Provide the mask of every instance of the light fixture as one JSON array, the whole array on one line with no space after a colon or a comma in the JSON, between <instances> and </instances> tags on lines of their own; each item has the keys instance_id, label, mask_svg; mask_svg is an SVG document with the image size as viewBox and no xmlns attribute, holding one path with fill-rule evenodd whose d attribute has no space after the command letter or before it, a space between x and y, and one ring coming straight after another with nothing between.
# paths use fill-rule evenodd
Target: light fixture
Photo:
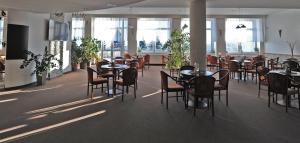
<instances>
[{"instance_id":1,"label":"light fixture","mask_svg":"<svg viewBox=\"0 0 300 143\"><path fill-rule=\"evenodd\" d=\"M248 28L243 24L241 23L237 25L236 28L237 29L243 29ZM241 16L240 7L238 10L239 16ZM239 17L239 21L240 23L240 19Z\"/></svg>"}]
</instances>

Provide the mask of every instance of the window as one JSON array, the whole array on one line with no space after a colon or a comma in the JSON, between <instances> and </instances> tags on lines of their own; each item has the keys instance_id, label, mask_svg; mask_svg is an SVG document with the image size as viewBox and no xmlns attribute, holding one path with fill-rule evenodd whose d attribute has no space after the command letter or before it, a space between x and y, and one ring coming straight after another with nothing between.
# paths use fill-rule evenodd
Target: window
<instances>
[{"instance_id":1,"label":"window","mask_svg":"<svg viewBox=\"0 0 300 143\"><path fill-rule=\"evenodd\" d=\"M167 52L167 49L163 49L163 46L167 41L170 37L170 33L171 29L170 27L171 23L171 19L169 18L139 18L137 22L137 44L142 53L162 53Z\"/></svg>"},{"instance_id":2,"label":"window","mask_svg":"<svg viewBox=\"0 0 300 143\"><path fill-rule=\"evenodd\" d=\"M81 38L84 37L85 22L84 18L72 18L72 40L76 40L77 45L80 45L81 43Z\"/></svg>"},{"instance_id":3,"label":"window","mask_svg":"<svg viewBox=\"0 0 300 143\"><path fill-rule=\"evenodd\" d=\"M244 18L228 18L225 23L226 27L225 35L226 45L226 51L229 53L233 53L254 52L258 52L260 48L260 43L262 40L262 32L261 19L253 18L246 19ZM238 28L240 29L235 28L240 24L244 24L247 28Z\"/></svg>"},{"instance_id":4,"label":"window","mask_svg":"<svg viewBox=\"0 0 300 143\"><path fill-rule=\"evenodd\" d=\"M216 43L215 28L216 30L215 25L215 19L207 19L206 22L206 37L207 53L215 53ZM190 32L190 23L189 18L183 18L181 21L181 27L182 27L186 24L188 27L183 31L186 32Z\"/></svg>"},{"instance_id":5,"label":"window","mask_svg":"<svg viewBox=\"0 0 300 143\"><path fill-rule=\"evenodd\" d=\"M0 21L0 49L3 49L3 44L2 43L4 42L3 39L4 25L4 18L1 18Z\"/></svg>"},{"instance_id":6,"label":"window","mask_svg":"<svg viewBox=\"0 0 300 143\"><path fill-rule=\"evenodd\" d=\"M127 39L128 31L128 19L126 18L94 18L93 21L93 26L92 37L102 41L103 42L102 57L105 58L109 58L121 56L124 52L128 50L128 37Z\"/></svg>"}]
</instances>

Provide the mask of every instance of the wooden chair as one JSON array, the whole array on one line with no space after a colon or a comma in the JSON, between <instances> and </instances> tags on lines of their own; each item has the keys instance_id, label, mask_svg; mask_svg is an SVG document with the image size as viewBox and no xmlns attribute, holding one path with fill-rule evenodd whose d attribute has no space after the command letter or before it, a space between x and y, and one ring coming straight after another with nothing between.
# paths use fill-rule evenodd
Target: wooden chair
<instances>
[{"instance_id":1,"label":"wooden chair","mask_svg":"<svg viewBox=\"0 0 300 143\"><path fill-rule=\"evenodd\" d=\"M140 57L137 59L138 64L137 65L137 70L142 72L142 76L143 78L144 67L145 63L144 58Z\"/></svg>"},{"instance_id":2,"label":"wooden chair","mask_svg":"<svg viewBox=\"0 0 300 143\"><path fill-rule=\"evenodd\" d=\"M144 60L145 66L147 63L148 66L148 70L150 66L150 56L151 55L147 54L145 55L144 56Z\"/></svg>"},{"instance_id":3,"label":"wooden chair","mask_svg":"<svg viewBox=\"0 0 300 143\"><path fill-rule=\"evenodd\" d=\"M134 91L134 98L136 98L136 82L137 72L136 68L129 68L127 69L126 69L122 71L121 70L122 75L121 80L116 80L116 84L120 86L122 86L122 100L123 102L124 94L124 87L133 87ZM127 89L127 93L128 95L128 91Z\"/></svg>"},{"instance_id":4,"label":"wooden chair","mask_svg":"<svg viewBox=\"0 0 300 143\"><path fill-rule=\"evenodd\" d=\"M217 91L218 91L219 101L220 99L220 94L222 90L225 90L226 92L226 106L228 106L228 94L229 78L229 70L223 69L222 69L218 71L213 74L214 75L216 75L218 72L219 76L218 80L216 80L217 82L214 87L214 90Z\"/></svg>"},{"instance_id":5,"label":"wooden chair","mask_svg":"<svg viewBox=\"0 0 300 143\"><path fill-rule=\"evenodd\" d=\"M162 67L163 69L166 65L168 59L165 55L161 55L161 61Z\"/></svg>"},{"instance_id":6,"label":"wooden chair","mask_svg":"<svg viewBox=\"0 0 300 143\"><path fill-rule=\"evenodd\" d=\"M276 103L277 101L277 94L282 94L285 99L285 102L286 112L288 112L288 108L291 95L296 95L294 94L298 93L298 101L299 99L299 90L297 91L293 89L289 89L289 87L291 80L287 75L283 75L278 73L269 73L268 76L268 107L270 107L270 97L272 96L271 93L273 93L273 102L274 100L274 93L276 96Z\"/></svg>"},{"instance_id":7,"label":"wooden chair","mask_svg":"<svg viewBox=\"0 0 300 143\"><path fill-rule=\"evenodd\" d=\"M195 87L189 90L188 89L188 94L192 95L194 98L194 117L196 114L196 109L198 106L198 102L199 98L204 99L202 98L207 98L209 103L207 104L209 105L211 101L212 112L212 116L214 116L214 92L215 78L211 76L199 76L192 79L190 80L193 81L195 85Z\"/></svg>"},{"instance_id":8,"label":"wooden chair","mask_svg":"<svg viewBox=\"0 0 300 143\"><path fill-rule=\"evenodd\" d=\"M229 61L228 67L231 75L229 75L233 78L235 78L235 75L237 72L238 76L238 83L239 81L242 77L242 73L244 72L242 68L241 70L241 66L239 62L235 61Z\"/></svg>"},{"instance_id":9,"label":"wooden chair","mask_svg":"<svg viewBox=\"0 0 300 143\"><path fill-rule=\"evenodd\" d=\"M283 68L281 64L279 62L279 57L275 57L277 58L269 59L268 62L267 60L268 68L272 70L281 69Z\"/></svg>"},{"instance_id":10,"label":"wooden chair","mask_svg":"<svg viewBox=\"0 0 300 143\"><path fill-rule=\"evenodd\" d=\"M96 65L97 70L97 74L99 77L108 78L114 77L113 73L107 69L100 68L104 65L110 64L106 61L99 61L101 62L97 62Z\"/></svg>"},{"instance_id":11,"label":"wooden chair","mask_svg":"<svg viewBox=\"0 0 300 143\"><path fill-rule=\"evenodd\" d=\"M183 97L184 97L185 105L186 108L187 106L185 95L185 89L182 85L178 84L177 83L177 79L174 78L169 75L163 71L159 72L161 73L161 104L163 104L163 100L164 92L166 93L166 107L168 110L168 98L175 97L176 97L178 103L178 97ZM180 96L178 96L178 94L175 95L177 96L169 96L168 92L174 92L178 93L179 92L184 93ZM169 83L169 79L173 80L176 83Z\"/></svg>"},{"instance_id":12,"label":"wooden chair","mask_svg":"<svg viewBox=\"0 0 300 143\"><path fill-rule=\"evenodd\" d=\"M283 62L283 65L288 67L291 69L289 70L295 71L299 71L300 67L298 62L296 61L291 60L287 60Z\"/></svg>"},{"instance_id":13,"label":"wooden chair","mask_svg":"<svg viewBox=\"0 0 300 143\"><path fill-rule=\"evenodd\" d=\"M132 58L130 54L126 52L124 54L124 59L131 59Z\"/></svg>"},{"instance_id":14,"label":"wooden chair","mask_svg":"<svg viewBox=\"0 0 300 143\"><path fill-rule=\"evenodd\" d=\"M257 61L259 62L254 61L248 65L245 65L244 74L244 79L245 81L247 77L248 79L248 75L249 73L252 74L252 81L255 76L255 83L257 83L257 76L258 78L257 68L261 66L264 66L264 62L262 61Z\"/></svg>"},{"instance_id":15,"label":"wooden chair","mask_svg":"<svg viewBox=\"0 0 300 143\"><path fill-rule=\"evenodd\" d=\"M218 67L218 57L214 56L209 56L207 59L207 67L211 68L209 69L216 68Z\"/></svg>"},{"instance_id":16,"label":"wooden chair","mask_svg":"<svg viewBox=\"0 0 300 143\"><path fill-rule=\"evenodd\" d=\"M97 85L102 84L100 85L106 84L107 90L107 91L109 91L109 82L108 78L99 77L95 78L94 78L93 74L94 72L97 73L96 71L89 67L87 67L88 80L87 95L88 97L89 95L89 89L91 85L91 99L93 99L93 90L95 85L97 89ZM108 97L109 96L109 92L108 92L107 93ZM102 87L102 91L103 93L103 89Z\"/></svg>"},{"instance_id":17,"label":"wooden chair","mask_svg":"<svg viewBox=\"0 0 300 143\"><path fill-rule=\"evenodd\" d=\"M269 69L269 68L262 66L261 66L257 68L258 78L258 85L259 89L258 92L258 98L260 95L261 85L268 85L267 76L270 70Z\"/></svg>"}]
</instances>

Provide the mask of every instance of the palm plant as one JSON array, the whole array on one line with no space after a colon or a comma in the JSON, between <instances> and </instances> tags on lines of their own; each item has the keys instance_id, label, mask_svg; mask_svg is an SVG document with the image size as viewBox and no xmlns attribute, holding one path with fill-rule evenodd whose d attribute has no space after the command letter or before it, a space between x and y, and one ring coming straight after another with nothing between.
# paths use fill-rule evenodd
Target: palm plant
<instances>
[{"instance_id":1,"label":"palm plant","mask_svg":"<svg viewBox=\"0 0 300 143\"><path fill-rule=\"evenodd\" d=\"M101 41L98 40L94 38L89 37L85 37L81 39L82 43L81 45L80 43L81 53L81 62L87 63L88 62L98 56L97 53L100 52L101 48Z\"/></svg>"}]
</instances>

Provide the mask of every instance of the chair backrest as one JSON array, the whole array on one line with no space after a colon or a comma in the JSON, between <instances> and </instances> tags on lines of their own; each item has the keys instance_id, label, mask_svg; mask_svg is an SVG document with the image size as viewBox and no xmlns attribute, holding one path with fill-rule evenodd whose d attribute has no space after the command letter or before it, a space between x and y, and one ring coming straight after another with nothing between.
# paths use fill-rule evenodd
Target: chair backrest
<instances>
[{"instance_id":1,"label":"chair backrest","mask_svg":"<svg viewBox=\"0 0 300 143\"><path fill-rule=\"evenodd\" d=\"M260 67L257 67L257 71L258 75L260 81L264 81L267 80L267 74L269 73L270 69L266 67L262 66L258 66Z\"/></svg>"},{"instance_id":2,"label":"chair backrest","mask_svg":"<svg viewBox=\"0 0 300 143\"><path fill-rule=\"evenodd\" d=\"M207 61L211 64L217 64L218 62L218 57L214 56L210 56L210 61Z\"/></svg>"},{"instance_id":3,"label":"chair backrest","mask_svg":"<svg viewBox=\"0 0 300 143\"><path fill-rule=\"evenodd\" d=\"M283 64L287 66L292 70L295 71L299 69L299 63L297 61L287 60L288 61L284 61Z\"/></svg>"},{"instance_id":4,"label":"chair backrest","mask_svg":"<svg viewBox=\"0 0 300 143\"><path fill-rule=\"evenodd\" d=\"M5 70L5 66L0 60L0 71L4 71Z\"/></svg>"},{"instance_id":5,"label":"chair backrest","mask_svg":"<svg viewBox=\"0 0 300 143\"><path fill-rule=\"evenodd\" d=\"M151 55L148 54L144 55L144 59L145 63L149 64L150 62L150 56Z\"/></svg>"},{"instance_id":6,"label":"chair backrest","mask_svg":"<svg viewBox=\"0 0 300 143\"><path fill-rule=\"evenodd\" d=\"M180 69L180 71L185 70L194 70L196 68L194 66L186 65L185 66L181 66Z\"/></svg>"},{"instance_id":7,"label":"chair backrest","mask_svg":"<svg viewBox=\"0 0 300 143\"><path fill-rule=\"evenodd\" d=\"M219 73L219 81L220 79L219 84L220 84L225 87L227 88L225 89L228 89L229 81L229 70L223 69L222 69L218 71Z\"/></svg>"},{"instance_id":8,"label":"chair backrest","mask_svg":"<svg viewBox=\"0 0 300 143\"><path fill-rule=\"evenodd\" d=\"M144 67L144 61L145 63L144 58L140 57L139 57L138 60L138 69L143 69Z\"/></svg>"},{"instance_id":9,"label":"chair backrest","mask_svg":"<svg viewBox=\"0 0 300 143\"><path fill-rule=\"evenodd\" d=\"M279 94L285 94L283 95L287 94L289 84L290 80L287 75L283 75L278 73L269 73L268 76L268 90L271 92Z\"/></svg>"},{"instance_id":10,"label":"chair backrest","mask_svg":"<svg viewBox=\"0 0 300 143\"><path fill-rule=\"evenodd\" d=\"M160 71L161 75L161 83L162 89L167 90L168 88L168 77L169 75L163 71Z\"/></svg>"},{"instance_id":11,"label":"chair backrest","mask_svg":"<svg viewBox=\"0 0 300 143\"><path fill-rule=\"evenodd\" d=\"M100 68L104 65L110 64L106 61L101 61L96 63L97 73L102 74L104 74L108 72L110 70L106 69Z\"/></svg>"},{"instance_id":12,"label":"chair backrest","mask_svg":"<svg viewBox=\"0 0 300 143\"><path fill-rule=\"evenodd\" d=\"M238 70L240 67L240 63L236 61L229 61L228 67L231 72L233 72L238 71Z\"/></svg>"},{"instance_id":13,"label":"chair backrest","mask_svg":"<svg viewBox=\"0 0 300 143\"><path fill-rule=\"evenodd\" d=\"M194 84L195 91L194 89L195 93L194 95L199 97L202 98L200 97L207 98L212 97L214 94L214 88L215 82L215 78L211 76L197 76L199 77L195 77L193 81L194 81L195 85Z\"/></svg>"},{"instance_id":14,"label":"chair backrest","mask_svg":"<svg viewBox=\"0 0 300 143\"><path fill-rule=\"evenodd\" d=\"M90 83L94 82L93 81L93 74L94 70L92 68L88 67L87 67L88 81Z\"/></svg>"},{"instance_id":15,"label":"chair backrest","mask_svg":"<svg viewBox=\"0 0 300 143\"><path fill-rule=\"evenodd\" d=\"M137 76L137 72L136 68L130 68L123 70L122 74L123 73L122 79L123 77L123 82L125 86L134 85L136 81Z\"/></svg>"},{"instance_id":16,"label":"chair backrest","mask_svg":"<svg viewBox=\"0 0 300 143\"><path fill-rule=\"evenodd\" d=\"M131 59L131 55L130 54L126 52L125 54L124 52L124 59Z\"/></svg>"}]
</instances>

